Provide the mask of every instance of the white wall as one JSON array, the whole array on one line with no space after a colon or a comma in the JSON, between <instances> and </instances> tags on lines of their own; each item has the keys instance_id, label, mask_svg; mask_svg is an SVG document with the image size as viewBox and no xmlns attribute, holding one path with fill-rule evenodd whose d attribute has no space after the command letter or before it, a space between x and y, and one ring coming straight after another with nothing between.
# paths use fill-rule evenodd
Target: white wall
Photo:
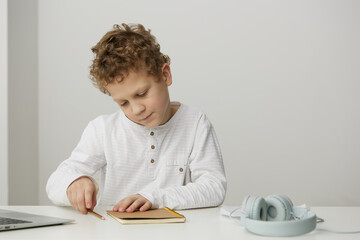
<instances>
[{"instance_id":1,"label":"white wall","mask_svg":"<svg viewBox=\"0 0 360 240\"><path fill-rule=\"evenodd\" d=\"M8 170L9 204L14 205L20 204L33 205L38 204L38 175L39 177L38 141L38 62L37 15L37 0L12 0L8 2L8 25L9 29L8 34L8 104Z\"/></svg>"},{"instance_id":2,"label":"white wall","mask_svg":"<svg viewBox=\"0 0 360 240\"><path fill-rule=\"evenodd\" d=\"M339 0L263 1L231 1L177 1L155 0L149 1L133 0L129 1L109 0L94 1L50 0L39 0L39 198L41 204L48 204L45 189L46 180L62 160L67 158L77 143L86 124L98 115L115 111L117 107L108 96L102 94L92 86L88 78L88 70L92 57L90 49L115 23L141 23L150 28L161 44L162 50L172 58L173 84L170 90L172 99L203 109L212 121L221 144L228 178L227 204L240 204L245 194L255 194L265 196L272 193L286 193L297 203L305 202L311 205L360 205L359 170L360 160L360 80L360 2Z\"/></svg>"},{"instance_id":3,"label":"white wall","mask_svg":"<svg viewBox=\"0 0 360 240\"><path fill-rule=\"evenodd\" d=\"M8 55L7 46L8 30L7 23L8 25L7 12L7 0L0 0L0 49L2 49L0 53L0 167L0 205L8 205L8 129L8 72L7 70L8 66L7 61Z\"/></svg>"}]
</instances>

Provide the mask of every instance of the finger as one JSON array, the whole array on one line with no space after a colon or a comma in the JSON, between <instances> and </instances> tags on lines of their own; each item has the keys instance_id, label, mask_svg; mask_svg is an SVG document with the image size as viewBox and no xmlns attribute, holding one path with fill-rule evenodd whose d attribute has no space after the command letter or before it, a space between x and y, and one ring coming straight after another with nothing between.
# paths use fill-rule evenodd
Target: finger
<instances>
[{"instance_id":1,"label":"finger","mask_svg":"<svg viewBox=\"0 0 360 240\"><path fill-rule=\"evenodd\" d=\"M146 200L143 198L139 198L133 202L126 210L126 212L133 212L138 209L138 208L144 204L145 204Z\"/></svg>"},{"instance_id":2,"label":"finger","mask_svg":"<svg viewBox=\"0 0 360 240\"><path fill-rule=\"evenodd\" d=\"M78 205L77 203L77 199L76 201L77 197L77 194L74 190L71 195L71 199L72 205L73 206L75 210L79 211Z\"/></svg>"},{"instance_id":3,"label":"finger","mask_svg":"<svg viewBox=\"0 0 360 240\"><path fill-rule=\"evenodd\" d=\"M83 192L81 192L77 194L76 201L77 202L78 210L84 214L86 214L88 212L85 205L85 195L84 197L85 193Z\"/></svg>"},{"instance_id":4,"label":"finger","mask_svg":"<svg viewBox=\"0 0 360 240\"><path fill-rule=\"evenodd\" d=\"M124 212L128 207L129 206L132 204L133 200L129 198L126 198L122 200L114 207L115 211Z\"/></svg>"},{"instance_id":5,"label":"finger","mask_svg":"<svg viewBox=\"0 0 360 240\"><path fill-rule=\"evenodd\" d=\"M131 196L129 197L127 197L123 199L116 205L115 204L114 211L116 211L123 212L137 199Z\"/></svg>"},{"instance_id":6,"label":"finger","mask_svg":"<svg viewBox=\"0 0 360 240\"><path fill-rule=\"evenodd\" d=\"M71 205L75 210L79 211L79 208L77 202L77 193L76 184L72 184L68 187L67 192L68 199Z\"/></svg>"},{"instance_id":7,"label":"finger","mask_svg":"<svg viewBox=\"0 0 360 240\"><path fill-rule=\"evenodd\" d=\"M67 190L67 195L69 202L74 209L76 209L76 205L74 199L74 192L70 189Z\"/></svg>"},{"instance_id":8,"label":"finger","mask_svg":"<svg viewBox=\"0 0 360 240\"><path fill-rule=\"evenodd\" d=\"M152 206L152 203L151 202L147 200L143 206L141 206L139 210L141 211L145 211L149 210Z\"/></svg>"},{"instance_id":9,"label":"finger","mask_svg":"<svg viewBox=\"0 0 360 240\"><path fill-rule=\"evenodd\" d=\"M93 209L93 198L94 192L92 188L86 188L84 194L85 195L84 198L87 210L88 209Z\"/></svg>"},{"instance_id":10,"label":"finger","mask_svg":"<svg viewBox=\"0 0 360 240\"><path fill-rule=\"evenodd\" d=\"M77 210L77 211L82 212L81 207L81 205L79 199L81 195L78 191L73 191L72 196L73 207Z\"/></svg>"}]
</instances>

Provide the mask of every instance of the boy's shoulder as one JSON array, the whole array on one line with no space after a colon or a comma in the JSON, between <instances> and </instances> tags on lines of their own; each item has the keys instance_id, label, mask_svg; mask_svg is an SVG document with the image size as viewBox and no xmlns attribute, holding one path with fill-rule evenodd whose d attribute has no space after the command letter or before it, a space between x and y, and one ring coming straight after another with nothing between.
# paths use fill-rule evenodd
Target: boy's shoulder
<instances>
[{"instance_id":1,"label":"boy's shoulder","mask_svg":"<svg viewBox=\"0 0 360 240\"><path fill-rule=\"evenodd\" d=\"M210 122L207 116L204 111L197 107L193 106L185 105L186 104L181 104L181 112L182 118L186 118L195 123L200 121L205 122L208 124L210 124Z\"/></svg>"},{"instance_id":2,"label":"boy's shoulder","mask_svg":"<svg viewBox=\"0 0 360 240\"><path fill-rule=\"evenodd\" d=\"M198 117L205 116L205 114L202 110L197 107L188 105L181 103L182 113L183 115L187 115L195 117Z\"/></svg>"}]
</instances>

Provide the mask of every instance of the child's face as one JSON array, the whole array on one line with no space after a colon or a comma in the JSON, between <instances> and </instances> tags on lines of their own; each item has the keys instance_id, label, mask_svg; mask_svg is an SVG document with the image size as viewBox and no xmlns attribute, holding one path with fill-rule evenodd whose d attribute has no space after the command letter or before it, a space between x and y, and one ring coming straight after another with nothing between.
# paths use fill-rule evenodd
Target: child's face
<instances>
[{"instance_id":1,"label":"child's face","mask_svg":"<svg viewBox=\"0 0 360 240\"><path fill-rule=\"evenodd\" d=\"M128 76L123 79L120 83L117 81L113 81L112 83L108 84L106 88L114 100L120 107L126 116L132 121L138 124L149 127L155 127L165 123L172 117L172 110L170 106L170 100L168 90L168 86L170 86L172 82L170 67L168 64L164 64L162 71L162 79L158 80L157 78L148 74L145 70L137 71L139 72L130 71Z\"/></svg>"}]
</instances>

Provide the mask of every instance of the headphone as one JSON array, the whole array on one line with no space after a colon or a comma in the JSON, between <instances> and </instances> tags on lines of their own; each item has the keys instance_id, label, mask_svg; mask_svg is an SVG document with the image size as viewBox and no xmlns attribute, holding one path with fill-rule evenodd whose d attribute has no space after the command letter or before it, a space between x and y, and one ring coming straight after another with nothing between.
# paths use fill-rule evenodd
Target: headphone
<instances>
[{"instance_id":1,"label":"headphone","mask_svg":"<svg viewBox=\"0 0 360 240\"><path fill-rule=\"evenodd\" d=\"M300 207L294 207L290 199L284 195L271 195L265 198L248 195L244 199L241 208L241 224L249 231L258 235L282 237L301 235L313 231L316 227L317 219L316 215L307 208L299 206Z\"/></svg>"}]
</instances>

